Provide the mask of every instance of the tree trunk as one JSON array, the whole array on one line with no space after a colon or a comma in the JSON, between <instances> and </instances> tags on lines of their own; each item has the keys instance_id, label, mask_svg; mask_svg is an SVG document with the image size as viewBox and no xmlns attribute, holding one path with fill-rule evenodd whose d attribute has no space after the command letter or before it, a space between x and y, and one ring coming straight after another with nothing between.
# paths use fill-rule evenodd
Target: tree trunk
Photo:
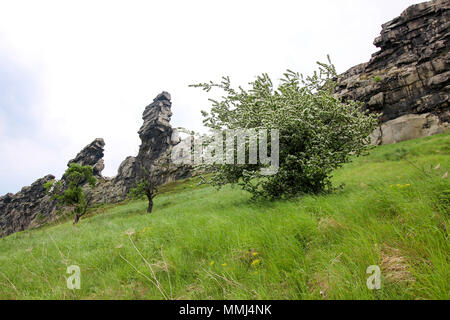
<instances>
[{"instance_id":1,"label":"tree trunk","mask_svg":"<svg viewBox=\"0 0 450 320\"><path fill-rule=\"evenodd\" d=\"M153 205L153 201L151 197L148 198L149 203L148 206L147 213L151 213L152 211Z\"/></svg>"},{"instance_id":2,"label":"tree trunk","mask_svg":"<svg viewBox=\"0 0 450 320\"><path fill-rule=\"evenodd\" d=\"M76 225L78 222L80 218L81 217L77 214L79 213L75 213L74 225Z\"/></svg>"},{"instance_id":3,"label":"tree trunk","mask_svg":"<svg viewBox=\"0 0 450 320\"><path fill-rule=\"evenodd\" d=\"M156 194L155 192L155 188L150 184L145 187L145 194L148 199L148 204L147 213L151 213L153 208L153 198Z\"/></svg>"}]
</instances>

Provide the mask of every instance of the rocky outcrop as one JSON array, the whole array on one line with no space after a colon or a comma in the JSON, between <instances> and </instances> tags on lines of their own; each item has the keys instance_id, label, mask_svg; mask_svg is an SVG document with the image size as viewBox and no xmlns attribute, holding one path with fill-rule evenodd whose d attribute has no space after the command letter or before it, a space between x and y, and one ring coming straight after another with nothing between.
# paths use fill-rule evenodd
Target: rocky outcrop
<instances>
[{"instance_id":1,"label":"rocky outcrop","mask_svg":"<svg viewBox=\"0 0 450 320\"><path fill-rule=\"evenodd\" d=\"M163 92L154 99L153 103L146 107L142 117L144 122L138 133L142 142L136 160L136 171L137 177L142 177L149 174L159 185L167 182L185 178L190 175L191 167L184 165L180 165L172 162L171 154L174 146L181 142L177 134L172 128L170 124L170 120L172 115L171 108L171 96L168 92Z\"/></svg>"},{"instance_id":2,"label":"rocky outcrop","mask_svg":"<svg viewBox=\"0 0 450 320\"><path fill-rule=\"evenodd\" d=\"M101 173L105 167L103 158L104 154L104 149L105 143L102 138L97 138L78 153L76 157L68 162L68 167L73 163L77 163L84 166L88 165L92 166L94 175L98 177L102 177Z\"/></svg>"},{"instance_id":3,"label":"rocky outcrop","mask_svg":"<svg viewBox=\"0 0 450 320\"><path fill-rule=\"evenodd\" d=\"M33 183L30 187L23 187L21 191L15 194L8 194L0 198L0 237L8 235L12 233L39 226L56 218L57 204L46 193L44 186L46 182L56 178L52 175L47 175ZM100 138L95 140L78 153L76 157L68 162L68 167L73 163L92 166L94 175L101 181L103 180L101 173L104 168L103 153L105 144L103 139Z\"/></svg>"},{"instance_id":4,"label":"rocky outcrop","mask_svg":"<svg viewBox=\"0 0 450 320\"><path fill-rule=\"evenodd\" d=\"M15 232L24 230L32 227L36 227L52 219L55 207L56 207L55 203L47 196L44 188L44 184L49 181L54 179L55 177L51 175L47 175L33 183L31 186L23 187L21 191L15 194L8 194L0 198L0 238Z\"/></svg>"},{"instance_id":5,"label":"rocky outcrop","mask_svg":"<svg viewBox=\"0 0 450 320\"><path fill-rule=\"evenodd\" d=\"M440 120L439 117L430 113L426 113L422 114L408 114L382 124L373 132L371 137L372 141L372 144L378 145L383 144L392 144L404 141L415 139L419 137L428 136L445 132L450 130L449 124Z\"/></svg>"},{"instance_id":6,"label":"rocky outcrop","mask_svg":"<svg viewBox=\"0 0 450 320\"><path fill-rule=\"evenodd\" d=\"M136 158L129 155L121 164L118 170L118 174L113 178L107 178L99 179L96 187L92 189L87 186L87 190L92 203L116 203L124 200L129 192L136 184Z\"/></svg>"},{"instance_id":7,"label":"rocky outcrop","mask_svg":"<svg viewBox=\"0 0 450 320\"><path fill-rule=\"evenodd\" d=\"M171 161L171 154L174 147L180 143L180 139L170 125L171 111L171 98L169 93L163 92L154 99L153 103L146 107L142 117L144 121L139 133L142 142L137 156L126 158L119 167L117 176L113 178L103 177L101 173L104 168L104 140L100 138L96 139L80 151L75 158L68 162L68 167L73 163L92 166L97 180L97 185L94 189L86 186L87 196L91 204L106 203L116 203L125 199L131 188L135 187L137 181L148 174L158 185L191 176L191 166L184 164L178 164ZM25 187L16 194L8 194L0 198L0 238L12 233L41 225L55 218L57 207L55 202L45 193L44 184L48 181L53 180L55 176L50 175L38 180L29 187Z\"/></svg>"},{"instance_id":8,"label":"rocky outcrop","mask_svg":"<svg viewBox=\"0 0 450 320\"><path fill-rule=\"evenodd\" d=\"M170 122L172 114L171 109L172 104L170 94L166 92L162 92L145 109L142 116L143 124L138 132L141 142L137 157L129 157L124 160L119 168L117 176L111 179L104 179L99 181L99 185L94 189L89 191L94 203L110 203L119 202L125 199L130 190L135 187L137 181L143 177L150 176L152 180L159 184L190 177L192 169L189 165L174 163L171 159L171 154L174 147L180 143L177 133L171 127Z\"/></svg>"},{"instance_id":9,"label":"rocky outcrop","mask_svg":"<svg viewBox=\"0 0 450 320\"><path fill-rule=\"evenodd\" d=\"M381 49L374 54L369 62L361 64L352 68L340 76L336 93L345 100L356 100L364 102L365 109L373 112L380 113L380 126L372 136L374 143L381 144L393 143L443 132L449 130L450 113L449 109L450 75L450 56L448 39L450 35L450 0L434 0L409 7L398 17L382 26L381 35L375 39L374 44Z\"/></svg>"}]
</instances>

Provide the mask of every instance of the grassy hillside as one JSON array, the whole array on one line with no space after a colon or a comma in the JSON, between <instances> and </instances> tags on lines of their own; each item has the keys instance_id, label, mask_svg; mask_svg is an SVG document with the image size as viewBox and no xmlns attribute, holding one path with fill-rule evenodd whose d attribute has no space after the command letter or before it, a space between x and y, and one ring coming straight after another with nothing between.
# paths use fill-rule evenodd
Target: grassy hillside
<instances>
[{"instance_id":1,"label":"grassy hillside","mask_svg":"<svg viewBox=\"0 0 450 320\"><path fill-rule=\"evenodd\" d=\"M156 199L153 215L145 214L146 202L140 201L98 209L75 228L70 221L36 230L21 232L0 240L0 299L278 299L449 299L450 287L449 262L450 252L448 239L450 196L449 180L441 178L450 167L450 133L399 144L379 147L369 155L358 159L335 172L334 183L343 187L333 194L320 196L306 196L293 201L251 203L246 192L228 187L219 191L209 187L198 188L193 179L164 186L165 192ZM366 267L377 264L382 269L382 289L371 291L366 288ZM81 290L68 290L66 286L66 267L77 264L81 269Z\"/></svg>"}]
</instances>

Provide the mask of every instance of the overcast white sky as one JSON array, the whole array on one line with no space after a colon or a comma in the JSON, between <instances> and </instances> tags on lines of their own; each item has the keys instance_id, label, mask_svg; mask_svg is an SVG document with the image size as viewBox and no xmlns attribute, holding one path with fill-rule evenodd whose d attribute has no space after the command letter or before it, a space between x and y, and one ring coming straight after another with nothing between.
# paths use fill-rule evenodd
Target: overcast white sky
<instances>
[{"instance_id":1,"label":"overcast white sky","mask_svg":"<svg viewBox=\"0 0 450 320\"><path fill-rule=\"evenodd\" d=\"M67 161L72 158L86 145L99 136L105 138L105 175L114 176L122 160L137 153L140 142L137 132L142 123L141 116L144 109L163 89L172 94L172 125L198 130L202 127L200 110L208 108L207 96L200 89L188 88L189 84L218 79L227 74L236 85L245 84L262 72L267 72L276 80L287 68L307 74L314 70L316 60L324 61L329 53L339 73L355 65L367 61L376 49L372 44L375 37L379 35L382 24L397 16L410 5L421 2L412 0L395 0L235 1L92 1L15 1L0 1L0 194L19 191L22 187L49 173L60 176L66 168Z\"/></svg>"}]
</instances>

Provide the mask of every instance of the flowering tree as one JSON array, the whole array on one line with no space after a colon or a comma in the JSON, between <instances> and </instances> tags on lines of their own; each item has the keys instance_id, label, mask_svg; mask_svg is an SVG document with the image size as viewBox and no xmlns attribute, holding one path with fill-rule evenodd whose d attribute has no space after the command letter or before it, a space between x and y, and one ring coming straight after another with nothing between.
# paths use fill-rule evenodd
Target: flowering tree
<instances>
[{"instance_id":1,"label":"flowering tree","mask_svg":"<svg viewBox=\"0 0 450 320\"><path fill-rule=\"evenodd\" d=\"M212 106L210 113L202 111L204 125L214 130L245 129L253 129L257 132L276 129L279 134L279 167L276 174L268 176L261 174L261 170L266 164L259 162L255 164L231 164L215 163L206 165L213 175L209 182L218 187L228 184L237 184L257 197L263 197L273 199L296 196L303 193L318 193L332 189L330 178L333 170L350 161L352 155L359 156L368 150L369 136L377 124L376 115L363 113L361 103L352 101L343 102L333 94L337 77L335 69L329 60L328 64L318 63L318 70L311 76L306 77L289 70L283 75L280 85L275 89L269 76L265 73L257 77L255 81L249 83L250 89L245 91L241 86L237 89L232 88L229 77L224 77L220 83L211 82L192 85L208 92L213 89L220 89L225 93L220 100L210 99ZM268 150L275 147L269 143ZM248 152L248 142L246 148Z\"/></svg>"}]
</instances>

